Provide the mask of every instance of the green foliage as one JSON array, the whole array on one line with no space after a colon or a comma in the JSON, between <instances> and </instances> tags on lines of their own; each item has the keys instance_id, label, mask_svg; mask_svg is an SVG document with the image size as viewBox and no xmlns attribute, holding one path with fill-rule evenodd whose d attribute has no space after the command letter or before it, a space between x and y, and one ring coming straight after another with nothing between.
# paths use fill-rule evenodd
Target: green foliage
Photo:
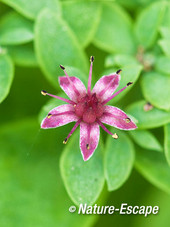
<instances>
[{"instance_id":1,"label":"green foliage","mask_svg":"<svg viewBox=\"0 0 170 227\"><path fill-rule=\"evenodd\" d=\"M163 149L160 143L157 139L150 131L146 130L134 130L129 132L131 136L136 143L143 148L151 150L160 151L164 150Z\"/></svg>"},{"instance_id":2,"label":"green foliage","mask_svg":"<svg viewBox=\"0 0 170 227\"><path fill-rule=\"evenodd\" d=\"M86 162L83 161L78 142L79 138L79 133L75 134L68 143L69 143L64 150L61 156L60 165L61 174L67 191L74 203L78 205L81 203L85 204L86 203L89 205L94 203L100 194L103 188L104 184L104 174L103 170L102 151L102 147L100 143L96 150L93 158Z\"/></svg>"},{"instance_id":3,"label":"green foliage","mask_svg":"<svg viewBox=\"0 0 170 227\"><path fill-rule=\"evenodd\" d=\"M17 13L13 12L10 12L3 17L0 22L0 35L1 33L0 40L0 44L3 45L14 45L26 43L32 40L33 40L34 35L33 32L33 23L28 20Z\"/></svg>"},{"instance_id":4,"label":"green foliage","mask_svg":"<svg viewBox=\"0 0 170 227\"><path fill-rule=\"evenodd\" d=\"M38 1L32 0L26 1L28 0L14 0L16 1L10 0L1 0L1 1L10 6L20 13L24 15L22 16L28 17L30 19L35 19L40 12L43 8L48 8L52 10L57 14L60 14L60 5L58 0L42 0Z\"/></svg>"},{"instance_id":5,"label":"green foliage","mask_svg":"<svg viewBox=\"0 0 170 227\"><path fill-rule=\"evenodd\" d=\"M138 40L139 44L145 47L145 48L149 48L153 46L154 45L156 40L156 36L158 35L158 30L162 20L163 15L165 10L166 4L163 2L158 2L154 4L151 4L151 6L142 11L138 18L137 18L135 26L135 33Z\"/></svg>"},{"instance_id":6,"label":"green foliage","mask_svg":"<svg viewBox=\"0 0 170 227\"><path fill-rule=\"evenodd\" d=\"M61 71L57 70L57 65L58 67L61 63L64 64L80 68L87 73L87 61L85 55L83 51L78 43L76 38L63 19L57 16L51 11L45 9L38 17L35 26L35 45L37 57L39 63L45 74L55 87L56 75Z\"/></svg>"},{"instance_id":7,"label":"green foliage","mask_svg":"<svg viewBox=\"0 0 170 227\"><path fill-rule=\"evenodd\" d=\"M5 99L9 92L12 82L14 74L14 71L13 64L10 58L7 54L0 54L0 70L1 68L0 73L0 103Z\"/></svg>"},{"instance_id":8,"label":"green foliage","mask_svg":"<svg viewBox=\"0 0 170 227\"><path fill-rule=\"evenodd\" d=\"M169 111L170 111L170 102L166 101L169 100L170 100L170 76L168 75L158 73L154 72L148 72L150 73L145 73L142 78L142 85L141 83L143 93L146 99L147 100L155 106L155 107Z\"/></svg>"},{"instance_id":9,"label":"green foliage","mask_svg":"<svg viewBox=\"0 0 170 227\"><path fill-rule=\"evenodd\" d=\"M138 150L136 153L136 167L144 177L150 181L152 183L161 189L167 192L168 193L170 193L170 180L169 182L170 176L170 169L167 163L163 154L159 152L150 151L146 150L142 150L138 149Z\"/></svg>"},{"instance_id":10,"label":"green foliage","mask_svg":"<svg viewBox=\"0 0 170 227\"><path fill-rule=\"evenodd\" d=\"M34 49L32 41L31 43L29 43L21 45L10 46L6 46L6 48L9 54L12 58L15 64L19 66L31 67L38 66L38 63L35 54Z\"/></svg>"},{"instance_id":11,"label":"green foliage","mask_svg":"<svg viewBox=\"0 0 170 227\"><path fill-rule=\"evenodd\" d=\"M107 3L109 4L103 4L102 11L102 12L99 25L93 41L94 45L108 52L125 53L130 53L134 51L134 43L132 31L132 25L131 20L129 16L122 8L115 4L111 4Z\"/></svg>"},{"instance_id":12,"label":"green foliage","mask_svg":"<svg viewBox=\"0 0 170 227\"><path fill-rule=\"evenodd\" d=\"M127 112L131 115L135 117L135 120L136 118L138 122L137 126L141 129L155 128L163 125L169 122L170 122L170 112L165 111L160 109L158 109L155 107L151 110L150 111L146 111L144 110L144 106L146 103L146 101L142 100L137 102L136 102L129 106L128 107L126 111Z\"/></svg>"},{"instance_id":13,"label":"green foliage","mask_svg":"<svg viewBox=\"0 0 170 227\"><path fill-rule=\"evenodd\" d=\"M7 125L3 128L0 129L0 145L1 149L0 160L0 170L1 172L0 179L3 183L0 190L1 203L0 212L1 216L0 223L1 226L39 226L46 227L47 225L54 226L79 226L80 224L85 227L91 223L92 224L95 218L94 216L81 216L77 214L72 215L71 213L67 212L68 208L72 205L72 203L65 191L59 172L59 155L63 148L62 143L56 144L56 138L61 139L63 135L58 131L40 132L38 136L39 137L38 142L33 144L34 137L36 136L39 126L35 120L26 120ZM57 145L58 152L55 150ZM49 143L50 145L50 151L49 148Z\"/></svg>"},{"instance_id":14,"label":"green foliage","mask_svg":"<svg viewBox=\"0 0 170 227\"><path fill-rule=\"evenodd\" d=\"M134 149L133 144L130 139L126 136L126 134L117 130L118 136L119 134L119 139L115 140L110 136L108 137L106 145L106 150L104 159L104 163L105 175L108 187L108 190L111 191L115 190L122 186L124 183L128 178L131 172L133 166L134 160ZM115 133L115 130L112 130L113 133Z\"/></svg>"},{"instance_id":15,"label":"green foliage","mask_svg":"<svg viewBox=\"0 0 170 227\"><path fill-rule=\"evenodd\" d=\"M165 155L168 163L170 166L170 123L166 125L165 125L164 129L165 135L164 145L165 149Z\"/></svg>"},{"instance_id":16,"label":"green foliage","mask_svg":"<svg viewBox=\"0 0 170 227\"><path fill-rule=\"evenodd\" d=\"M76 36L78 40L83 47L88 45L91 41L92 40L98 26L100 18L101 12L101 7L100 3L91 2L79 1L81 2L68 1L64 1L66 2L62 2L63 12L63 17L72 29Z\"/></svg>"},{"instance_id":17,"label":"green foliage","mask_svg":"<svg viewBox=\"0 0 170 227\"><path fill-rule=\"evenodd\" d=\"M161 195L163 199L161 206L166 206L167 213L151 216L149 225L167 227L169 204L167 205L159 189L170 194L170 58L170 2L162 0L132 0L126 1L120 0L107 2L94 0L63 1L59 0L0 0L0 119L1 123L0 134L0 179L2 183L0 189L0 226L4 227L57 226L94 226L94 222L99 215L85 215L71 214L68 210L71 205L83 203L91 204L98 203L105 206L108 191L112 191L109 195L108 201L113 205L128 201L129 205L150 204L150 194L156 206L158 199L155 195ZM59 64L64 66L69 76L75 76L79 78L87 85L89 65L89 58L92 54L95 58L92 81L94 85L98 76L107 75L122 68L120 84L116 91L126 86L129 81L134 83L108 103L121 108L137 123L138 129L133 131L123 132L114 128L109 130L118 134L119 138L115 140L101 129L100 142L93 156L87 162L83 161L79 145L79 128L69 140L67 146L62 143L74 125L72 124L54 129L40 130L40 125L43 118L47 116L50 110L65 103L64 102L47 96L43 97L40 92L43 89L52 94L67 98L59 86L58 77L65 75ZM102 215L96 226L108 225L123 226L128 222L130 226L142 226L147 225L145 216L142 220L139 216L124 217L123 221L116 221L119 215ZM144 176L154 187L132 170L134 165L140 174ZM153 109L146 111L145 106L149 101ZM12 83L15 70L15 78L13 84ZM107 187L103 187L106 179ZM132 171L132 178L128 178ZM35 121L38 117L39 123Z\"/></svg>"}]
</instances>

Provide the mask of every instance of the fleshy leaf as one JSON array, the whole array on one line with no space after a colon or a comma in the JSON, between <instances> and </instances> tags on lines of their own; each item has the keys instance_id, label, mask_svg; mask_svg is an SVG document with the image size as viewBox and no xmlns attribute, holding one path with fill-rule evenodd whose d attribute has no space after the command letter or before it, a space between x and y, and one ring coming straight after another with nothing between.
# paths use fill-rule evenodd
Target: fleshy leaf
<instances>
[{"instance_id":1,"label":"fleshy leaf","mask_svg":"<svg viewBox=\"0 0 170 227\"><path fill-rule=\"evenodd\" d=\"M133 38L132 27L131 20L128 14L119 6L115 4L104 3L102 7L102 12L99 25L93 41L94 45L108 52L113 53L111 52L124 53L129 53L134 52L135 46Z\"/></svg>"},{"instance_id":2,"label":"fleshy leaf","mask_svg":"<svg viewBox=\"0 0 170 227\"><path fill-rule=\"evenodd\" d=\"M35 48L39 64L46 76L49 81L51 81L53 85L59 87L58 83L56 80L56 76L61 74L62 70L57 68L60 64L64 65L68 65L79 68L86 72L87 68L87 63L85 55L83 51L80 47L74 35L67 25L60 17L55 15L52 11L45 9L40 14L36 22L35 29Z\"/></svg>"},{"instance_id":3,"label":"fleshy leaf","mask_svg":"<svg viewBox=\"0 0 170 227\"><path fill-rule=\"evenodd\" d=\"M136 64L139 65L139 63L136 58L131 55L122 54L114 55L110 54L112 55L108 55L106 58L105 63L105 67L112 67L114 66L119 67L122 66L120 67L124 66L123 67L128 65L132 65Z\"/></svg>"},{"instance_id":4,"label":"fleshy leaf","mask_svg":"<svg viewBox=\"0 0 170 227\"><path fill-rule=\"evenodd\" d=\"M12 82L14 74L14 71L13 62L12 62L10 57L6 54L0 54L0 103L5 99L9 92Z\"/></svg>"},{"instance_id":5,"label":"fleshy leaf","mask_svg":"<svg viewBox=\"0 0 170 227\"><path fill-rule=\"evenodd\" d=\"M170 31L169 27L161 27L160 30L160 32L163 38L168 39L170 38Z\"/></svg>"},{"instance_id":6,"label":"fleshy leaf","mask_svg":"<svg viewBox=\"0 0 170 227\"><path fill-rule=\"evenodd\" d=\"M170 79L169 75L162 74L155 72L148 72L150 73L145 73L142 77L142 84L141 82L142 89L145 99L154 105L155 107L169 111L170 111L170 102L167 100L170 100Z\"/></svg>"},{"instance_id":7,"label":"fleshy leaf","mask_svg":"<svg viewBox=\"0 0 170 227\"><path fill-rule=\"evenodd\" d=\"M166 125L165 124L164 128L165 138L164 143L165 151L165 155L168 163L170 166L170 123Z\"/></svg>"},{"instance_id":8,"label":"fleshy leaf","mask_svg":"<svg viewBox=\"0 0 170 227\"><path fill-rule=\"evenodd\" d=\"M170 169L166 161L163 153L146 150L142 149L144 150L137 149L136 156L136 160L135 164L138 171L148 180L152 183L152 184L168 193L170 193Z\"/></svg>"},{"instance_id":9,"label":"fleshy leaf","mask_svg":"<svg viewBox=\"0 0 170 227\"><path fill-rule=\"evenodd\" d=\"M27 19L15 12L12 12L8 13L4 16L3 17L0 22L0 44L5 45L14 45L26 43L32 40L33 40L34 35L33 32L33 23Z\"/></svg>"},{"instance_id":10,"label":"fleshy leaf","mask_svg":"<svg viewBox=\"0 0 170 227\"><path fill-rule=\"evenodd\" d=\"M137 102L136 102L127 107L126 111L125 112L133 116L138 120L138 125L137 123L138 128L143 129L151 128L155 128L163 125L169 122L170 122L170 112L158 109L155 106L152 110L148 111L144 111L144 106L146 105L147 101L142 100Z\"/></svg>"},{"instance_id":11,"label":"fleshy leaf","mask_svg":"<svg viewBox=\"0 0 170 227\"><path fill-rule=\"evenodd\" d=\"M16 65L29 67L38 66L38 64L33 47L33 43L29 43L27 44L11 46L6 46L7 50L9 54L12 58L14 62Z\"/></svg>"},{"instance_id":12,"label":"fleshy leaf","mask_svg":"<svg viewBox=\"0 0 170 227\"><path fill-rule=\"evenodd\" d=\"M109 135L107 140L105 152L104 163L105 176L107 183L109 192L110 191L115 190L122 186L123 184L128 178L131 172L133 166L134 158L134 149L133 144L126 134L120 131L115 130L112 130L113 134L116 131L119 137L116 141L110 136Z\"/></svg>"},{"instance_id":13,"label":"fleshy leaf","mask_svg":"<svg viewBox=\"0 0 170 227\"><path fill-rule=\"evenodd\" d=\"M135 33L138 40L139 44L145 47L145 48L149 48L153 46L156 40L157 34L158 36L159 27L161 23L162 19L165 9L165 3L163 2L159 2L152 4L143 10L137 19L135 27Z\"/></svg>"},{"instance_id":14,"label":"fleshy leaf","mask_svg":"<svg viewBox=\"0 0 170 227\"><path fill-rule=\"evenodd\" d=\"M103 188L104 184L104 175L103 166L102 151L101 153L102 147L100 143L92 158L86 162L83 160L78 142L79 138L79 132L75 133L66 146L62 154L60 162L60 168L62 177L67 191L69 195L75 204L79 205L81 203L93 204L96 200L100 194Z\"/></svg>"},{"instance_id":15,"label":"fleshy leaf","mask_svg":"<svg viewBox=\"0 0 170 227\"><path fill-rule=\"evenodd\" d=\"M84 227L93 225L96 218L95 215L78 215L76 210L74 214L69 212L69 207L74 205L67 195L60 175L59 166L59 156L64 146L61 141L66 131L60 129L50 130L48 132L45 130L39 131L39 124L33 120L24 119L24 121L17 122L0 128L0 145L1 149L0 174L0 180L3 181L0 192L1 200L1 213L0 226L11 226L11 222L13 226L39 226L43 227L48 226L59 226L63 227L67 226L74 227L82 226ZM38 136L35 135L39 132Z\"/></svg>"},{"instance_id":16,"label":"fleshy leaf","mask_svg":"<svg viewBox=\"0 0 170 227\"><path fill-rule=\"evenodd\" d=\"M158 44L159 44L162 49L162 50L167 57L170 57L170 40L168 39L163 39L159 40Z\"/></svg>"},{"instance_id":17,"label":"fleshy leaf","mask_svg":"<svg viewBox=\"0 0 170 227\"><path fill-rule=\"evenodd\" d=\"M59 0L24 0L1 0L1 1L15 9L17 11L30 19L35 19L40 12L43 8L48 8L52 10L57 14L55 15L59 15L61 12Z\"/></svg>"},{"instance_id":18,"label":"fleshy leaf","mask_svg":"<svg viewBox=\"0 0 170 227\"><path fill-rule=\"evenodd\" d=\"M170 74L170 63L169 65L170 61L170 58L163 55L160 56L159 55L156 59L155 64L155 70L161 73Z\"/></svg>"},{"instance_id":19,"label":"fleshy leaf","mask_svg":"<svg viewBox=\"0 0 170 227\"><path fill-rule=\"evenodd\" d=\"M96 2L91 2L79 1L81 2L73 1L65 1L67 2L62 2L63 13L63 17L66 21L75 34L79 42L83 47L88 45L92 39L95 33L100 19L101 11L100 3Z\"/></svg>"},{"instance_id":20,"label":"fleshy leaf","mask_svg":"<svg viewBox=\"0 0 170 227\"><path fill-rule=\"evenodd\" d=\"M154 135L149 131L147 130L132 130L134 131L129 131L130 134L134 141L140 146L146 149L158 151L163 151L163 149L161 145Z\"/></svg>"},{"instance_id":21,"label":"fleshy leaf","mask_svg":"<svg viewBox=\"0 0 170 227\"><path fill-rule=\"evenodd\" d=\"M116 91L117 91L126 86L128 82L133 82L133 85L130 86L122 92L109 102L110 103L114 103L118 101L127 94L134 85L135 83L138 79L142 70L142 66L138 64L139 65L135 64L133 65L123 66L121 74L121 77L120 81L119 86ZM107 69L101 74L105 75L109 75L109 74L114 72L116 70L112 69Z\"/></svg>"}]
</instances>

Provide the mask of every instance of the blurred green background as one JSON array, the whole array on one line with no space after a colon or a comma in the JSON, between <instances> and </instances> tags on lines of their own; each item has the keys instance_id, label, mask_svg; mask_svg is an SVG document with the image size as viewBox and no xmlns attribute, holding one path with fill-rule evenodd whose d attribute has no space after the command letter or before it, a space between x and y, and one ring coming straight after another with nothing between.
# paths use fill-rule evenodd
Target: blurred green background
<instances>
[{"instance_id":1,"label":"blurred green background","mask_svg":"<svg viewBox=\"0 0 170 227\"><path fill-rule=\"evenodd\" d=\"M103 1L41 0L0 0L0 136L0 227L11 227L84 226L122 226L127 225L131 226L168 227L170 223L169 219L170 205L170 82L170 1L156 0ZM126 111L137 123L138 129L132 132L125 132L109 128L113 132L117 132L119 139L114 140L101 130L101 134L99 146L90 160L86 162L83 161L79 147L79 128L74 134L66 146L62 142L73 126L73 123L60 128L45 130L40 129L41 121L51 109L63 102L42 96L40 91L44 89L53 94L64 95L59 87L58 76L64 75L58 64L64 65L70 75L79 77L87 85L90 55L95 55L93 78L93 84L103 75L122 69L121 78L119 89L125 86L130 80L135 83L109 103ZM80 215L76 213L69 213L69 207L81 203L104 205L112 205L119 209L122 202L132 206L159 206L159 213L155 215L121 215L117 213L110 215ZM146 111L148 101L151 109Z\"/></svg>"}]
</instances>

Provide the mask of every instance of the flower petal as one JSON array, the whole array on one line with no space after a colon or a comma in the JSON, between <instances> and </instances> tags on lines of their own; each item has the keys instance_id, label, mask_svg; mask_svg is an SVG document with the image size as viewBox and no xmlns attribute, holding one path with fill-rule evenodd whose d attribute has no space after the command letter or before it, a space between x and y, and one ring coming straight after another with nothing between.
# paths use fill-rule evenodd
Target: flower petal
<instances>
[{"instance_id":1,"label":"flower petal","mask_svg":"<svg viewBox=\"0 0 170 227\"><path fill-rule=\"evenodd\" d=\"M105 106L104 108L104 112L101 118L100 119L101 122L115 127L124 130L132 130L137 128L136 124L135 124L130 118L130 122L127 122L126 119L129 119L129 118L126 113L119 109L119 108L111 106Z\"/></svg>"},{"instance_id":2,"label":"flower petal","mask_svg":"<svg viewBox=\"0 0 170 227\"><path fill-rule=\"evenodd\" d=\"M84 161L86 161L91 157L98 145L100 132L99 127L99 125L97 123L89 124L82 122L80 124L80 145L81 151Z\"/></svg>"},{"instance_id":3,"label":"flower petal","mask_svg":"<svg viewBox=\"0 0 170 227\"><path fill-rule=\"evenodd\" d=\"M61 87L71 100L75 101L76 103L78 99L79 99L86 94L86 89L82 81L76 77L70 77L62 76L64 77L59 77L59 82Z\"/></svg>"},{"instance_id":4,"label":"flower petal","mask_svg":"<svg viewBox=\"0 0 170 227\"><path fill-rule=\"evenodd\" d=\"M45 118L43 120L41 124L41 128L47 129L48 128L54 128L67 124L71 122L76 121L79 119L75 114L74 108L73 106L69 104L64 104L66 105L61 105L53 109L48 113L53 115L51 116L49 115Z\"/></svg>"},{"instance_id":5,"label":"flower petal","mask_svg":"<svg viewBox=\"0 0 170 227\"><path fill-rule=\"evenodd\" d=\"M104 101L112 95L113 93L117 88L119 84L120 79L120 75L115 73L105 76L101 77L96 83L92 91L92 93L96 93L97 97L102 101Z\"/></svg>"}]
</instances>

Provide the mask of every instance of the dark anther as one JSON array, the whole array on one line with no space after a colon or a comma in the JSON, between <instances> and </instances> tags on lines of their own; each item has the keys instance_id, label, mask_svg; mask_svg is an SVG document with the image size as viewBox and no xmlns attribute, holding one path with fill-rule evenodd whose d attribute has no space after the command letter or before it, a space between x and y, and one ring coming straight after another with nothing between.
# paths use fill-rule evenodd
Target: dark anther
<instances>
[{"instance_id":1,"label":"dark anther","mask_svg":"<svg viewBox=\"0 0 170 227\"><path fill-rule=\"evenodd\" d=\"M42 89L41 94L45 96L46 94L47 96L47 93L44 89L43 91Z\"/></svg>"},{"instance_id":2,"label":"dark anther","mask_svg":"<svg viewBox=\"0 0 170 227\"><path fill-rule=\"evenodd\" d=\"M90 58L90 62L94 62L94 56L91 56Z\"/></svg>"},{"instance_id":3,"label":"dark anther","mask_svg":"<svg viewBox=\"0 0 170 227\"><path fill-rule=\"evenodd\" d=\"M63 70L65 70L65 67L61 65L60 64L60 68Z\"/></svg>"},{"instance_id":4,"label":"dark anther","mask_svg":"<svg viewBox=\"0 0 170 227\"><path fill-rule=\"evenodd\" d=\"M129 118L127 118L125 119L126 123L130 123L131 121L131 119Z\"/></svg>"},{"instance_id":5,"label":"dark anther","mask_svg":"<svg viewBox=\"0 0 170 227\"><path fill-rule=\"evenodd\" d=\"M129 82L128 84L127 82L127 86L129 86L133 84L133 82Z\"/></svg>"},{"instance_id":6,"label":"dark anther","mask_svg":"<svg viewBox=\"0 0 170 227\"><path fill-rule=\"evenodd\" d=\"M120 74L122 71L120 68L116 73L116 74Z\"/></svg>"},{"instance_id":7,"label":"dark anther","mask_svg":"<svg viewBox=\"0 0 170 227\"><path fill-rule=\"evenodd\" d=\"M66 138L63 142L63 144L66 144L68 139Z\"/></svg>"},{"instance_id":8,"label":"dark anther","mask_svg":"<svg viewBox=\"0 0 170 227\"><path fill-rule=\"evenodd\" d=\"M86 149L88 149L89 151L90 148L89 144L86 144Z\"/></svg>"}]
</instances>

